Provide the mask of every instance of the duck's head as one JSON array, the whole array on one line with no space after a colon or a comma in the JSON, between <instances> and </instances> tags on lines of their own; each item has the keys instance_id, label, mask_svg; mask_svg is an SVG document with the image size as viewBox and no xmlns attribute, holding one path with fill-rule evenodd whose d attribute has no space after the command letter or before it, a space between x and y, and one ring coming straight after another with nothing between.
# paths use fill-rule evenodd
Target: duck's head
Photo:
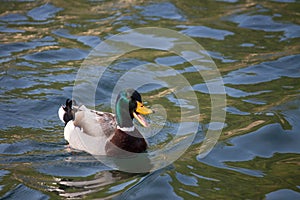
<instances>
[{"instance_id":1,"label":"duck's head","mask_svg":"<svg viewBox=\"0 0 300 200\"><path fill-rule=\"evenodd\" d=\"M127 127L133 127L133 123L132 121L134 117L142 126L147 127L148 125L146 121L142 115L147 115L153 113L153 111L143 105L142 98L140 94L136 90L132 89L126 89L128 90L121 91L118 96L116 101L115 110L117 121L118 126L122 128Z\"/></svg>"}]
</instances>

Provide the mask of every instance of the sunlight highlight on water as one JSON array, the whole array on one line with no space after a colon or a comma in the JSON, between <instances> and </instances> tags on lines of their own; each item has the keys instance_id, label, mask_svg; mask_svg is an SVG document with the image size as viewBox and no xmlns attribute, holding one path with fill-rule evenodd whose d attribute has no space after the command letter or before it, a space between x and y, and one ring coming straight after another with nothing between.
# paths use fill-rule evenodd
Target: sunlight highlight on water
<instances>
[{"instance_id":1,"label":"sunlight highlight on water","mask_svg":"<svg viewBox=\"0 0 300 200\"><path fill-rule=\"evenodd\" d=\"M5 199L55 199L59 198L154 199L269 199L300 199L300 194L298 173L300 148L299 125L300 115L299 90L300 86L299 49L300 26L298 14L299 2L292 0L254 1L223 0L209 1L120 1L54 1L50 3L43 1L2 1L0 11L0 100L1 104L0 129L0 198ZM68 147L63 137L63 126L57 116L57 108L72 96L74 81L79 68L92 49L101 42L123 31L143 27L158 27L172 29L191 37L204 47L207 52L201 52L210 56L218 66L225 84L225 91L215 89L215 95L222 94L227 96L226 119L224 123L210 122L211 100L209 94L209 86L218 89L215 78L206 83L191 64L178 55L163 51L144 49L124 55L111 65L99 83L102 87L97 90L95 102L98 110L110 111L111 94L120 77L129 70L137 66L149 64L166 66L174 70L188 80L198 99L200 111L198 131L190 148L172 165L148 174L133 174L112 170L87 153L73 150ZM158 134L148 133L151 137L149 141L151 151L161 148L173 138L172 129L179 127L178 111L180 102L190 109L189 101L185 99L177 99L173 92L177 88L169 89L159 84L150 84L140 89L147 105L165 109L151 121L171 119L164 124L164 131ZM134 33L130 39L131 43L142 48L151 47L171 48L174 43L174 38L161 37L158 46L149 35ZM198 154L208 129L216 129L224 128L220 139L209 155L203 158ZM157 71L166 80L172 80L174 74L171 70ZM189 51L181 52L192 61L198 56ZM206 66L196 66L202 71L207 71ZM182 88L188 92L192 88ZM156 159L163 161L163 156ZM188 128L189 119L185 123ZM155 124L158 128L163 124Z\"/></svg>"}]
</instances>

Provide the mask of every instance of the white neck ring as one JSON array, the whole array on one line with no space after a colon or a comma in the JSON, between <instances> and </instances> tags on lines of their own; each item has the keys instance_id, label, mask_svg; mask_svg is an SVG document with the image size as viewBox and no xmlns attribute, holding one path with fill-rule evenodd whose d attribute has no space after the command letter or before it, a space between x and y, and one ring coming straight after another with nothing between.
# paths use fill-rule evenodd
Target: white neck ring
<instances>
[{"instance_id":1,"label":"white neck ring","mask_svg":"<svg viewBox=\"0 0 300 200\"><path fill-rule=\"evenodd\" d=\"M130 127L120 127L118 124L117 129L118 129L124 132L130 132L134 131L135 127L134 126Z\"/></svg>"}]
</instances>

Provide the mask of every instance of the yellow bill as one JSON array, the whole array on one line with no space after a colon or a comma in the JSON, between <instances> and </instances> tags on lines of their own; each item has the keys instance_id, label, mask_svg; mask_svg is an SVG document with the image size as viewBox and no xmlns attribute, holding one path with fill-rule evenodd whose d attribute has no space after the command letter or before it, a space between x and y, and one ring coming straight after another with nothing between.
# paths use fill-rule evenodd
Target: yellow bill
<instances>
[{"instance_id":1,"label":"yellow bill","mask_svg":"<svg viewBox=\"0 0 300 200\"><path fill-rule=\"evenodd\" d=\"M134 118L143 126L146 127L148 127L148 124L144 117L139 114L146 115L153 113L154 112L150 109L144 106L141 102L137 102L137 105L136 112L133 113Z\"/></svg>"},{"instance_id":2,"label":"yellow bill","mask_svg":"<svg viewBox=\"0 0 300 200\"><path fill-rule=\"evenodd\" d=\"M153 111L145 106L144 107L143 103L137 101L137 105L136 112L143 115L147 115L153 113Z\"/></svg>"}]
</instances>

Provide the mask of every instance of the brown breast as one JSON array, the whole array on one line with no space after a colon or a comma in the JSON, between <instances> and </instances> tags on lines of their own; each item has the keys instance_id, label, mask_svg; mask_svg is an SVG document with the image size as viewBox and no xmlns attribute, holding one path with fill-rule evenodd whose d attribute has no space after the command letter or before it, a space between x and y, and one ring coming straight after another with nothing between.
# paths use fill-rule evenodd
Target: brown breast
<instances>
[{"instance_id":1,"label":"brown breast","mask_svg":"<svg viewBox=\"0 0 300 200\"><path fill-rule=\"evenodd\" d=\"M106 147L105 148L107 155L111 156L120 155L124 155L132 153L140 153L146 151L147 147L147 144L145 140L139 131L136 129L132 132L127 133L122 131L116 128L114 136L111 139L111 140L106 143Z\"/></svg>"}]
</instances>

